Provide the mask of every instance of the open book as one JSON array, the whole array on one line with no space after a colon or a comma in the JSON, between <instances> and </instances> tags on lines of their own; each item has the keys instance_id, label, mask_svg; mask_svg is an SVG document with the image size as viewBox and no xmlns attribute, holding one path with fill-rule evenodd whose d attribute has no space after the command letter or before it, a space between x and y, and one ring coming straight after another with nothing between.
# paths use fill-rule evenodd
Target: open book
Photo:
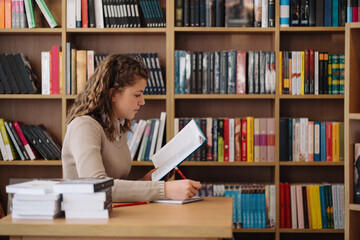
<instances>
[{"instance_id":1,"label":"open book","mask_svg":"<svg viewBox=\"0 0 360 240\"><path fill-rule=\"evenodd\" d=\"M191 154L199 148L203 144L207 141L205 136L195 121L191 120L181 131L164 146L158 151L150 157L154 165L157 170L152 173L152 181L157 181L161 179L168 173L183 161Z\"/></svg>"},{"instance_id":2,"label":"open book","mask_svg":"<svg viewBox=\"0 0 360 240\"><path fill-rule=\"evenodd\" d=\"M184 200L177 200L165 199L155 200L151 202L158 203L162 203L179 204L183 204L199 201L204 200L204 198L199 196L200 197L195 197Z\"/></svg>"}]
</instances>

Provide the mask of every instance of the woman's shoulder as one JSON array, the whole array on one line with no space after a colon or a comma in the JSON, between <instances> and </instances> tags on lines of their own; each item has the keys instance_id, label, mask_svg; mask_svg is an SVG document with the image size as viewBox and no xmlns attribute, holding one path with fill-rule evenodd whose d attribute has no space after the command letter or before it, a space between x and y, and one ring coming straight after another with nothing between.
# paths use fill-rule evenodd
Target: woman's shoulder
<instances>
[{"instance_id":1,"label":"woman's shoulder","mask_svg":"<svg viewBox=\"0 0 360 240\"><path fill-rule=\"evenodd\" d=\"M68 126L68 128L76 128L80 127L85 128L83 127L87 128L90 127L88 128L102 129L102 127L98 121L92 117L88 115L85 115L77 117L70 122Z\"/></svg>"}]
</instances>

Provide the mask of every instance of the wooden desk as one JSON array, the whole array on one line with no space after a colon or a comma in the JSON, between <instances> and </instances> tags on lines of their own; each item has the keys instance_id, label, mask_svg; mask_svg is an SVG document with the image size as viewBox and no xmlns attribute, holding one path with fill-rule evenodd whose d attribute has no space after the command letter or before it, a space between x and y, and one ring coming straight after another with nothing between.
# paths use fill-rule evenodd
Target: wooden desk
<instances>
[{"instance_id":1,"label":"wooden desk","mask_svg":"<svg viewBox=\"0 0 360 240\"><path fill-rule=\"evenodd\" d=\"M70 220L63 217L52 220L34 220L12 219L11 214L0 220L0 235L11 236L10 239L15 240L20 240L50 239L54 240L65 239L105 239L109 240L122 239L157 239L161 238L168 239L170 238L175 239L207 239L232 238L232 198L225 198L211 197L201 201L183 205L156 203L116 208L113 209L109 219L103 220Z\"/></svg>"}]
</instances>

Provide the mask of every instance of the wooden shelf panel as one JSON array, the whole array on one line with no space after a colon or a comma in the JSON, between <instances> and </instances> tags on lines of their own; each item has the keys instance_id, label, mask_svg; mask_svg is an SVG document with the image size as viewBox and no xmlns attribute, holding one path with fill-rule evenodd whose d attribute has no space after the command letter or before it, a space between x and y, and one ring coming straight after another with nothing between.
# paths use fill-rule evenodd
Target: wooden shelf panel
<instances>
[{"instance_id":1,"label":"wooden shelf panel","mask_svg":"<svg viewBox=\"0 0 360 240\"><path fill-rule=\"evenodd\" d=\"M279 98L282 99L344 99L344 95L333 95L329 94L317 95L309 94L311 95L279 95Z\"/></svg>"},{"instance_id":2,"label":"wooden shelf panel","mask_svg":"<svg viewBox=\"0 0 360 240\"><path fill-rule=\"evenodd\" d=\"M346 23L346 25L350 27L352 29L360 29L360 23L359 22L356 22L352 23Z\"/></svg>"},{"instance_id":3,"label":"wooden shelf panel","mask_svg":"<svg viewBox=\"0 0 360 240\"><path fill-rule=\"evenodd\" d=\"M17 34L35 34L37 35L42 33L51 34L60 34L64 31L63 30L62 28L31 28L33 29L27 28L21 28L19 29L0 29L0 35L5 34L7 35L12 34L16 35Z\"/></svg>"},{"instance_id":4,"label":"wooden shelf panel","mask_svg":"<svg viewBox=\"0 0 360 240\"><path fill-rule=\"evenodd\" d=\"M353 211L360 212L360 204L350 204L349 207L350 210Z\"/></svg>"},{"instance_id":5,"label":"wooden shelf panel","mask_svg":"<svg viewBox=\"0 0 360 240\"><path fill-rule=\"evenodd\" d=\"M276 28L267 28L249 27L174 27L174 31L177 32L202 32L206 33L211 32L234 32L239 33L237 32L244 33L272 33L276 32Z\"/></svg>"},{"instance_id":6,"label":"wooden shelf panel","mask_svg":"<svg viewBox=\"0 0 360 240\"><path fill-rule=\"evenodd\" d=\"M233 228L233 230L231 230L235 233L275 233L276 231L275 229L263 228L257 229L245 228L247 229L243 228Z\"/></svg>"},{"instance_id":7,"label":"wooden shelf panel","mask_svg":"<svg viewBox=\"0 0 360 240\"><path fill-rule=\"evenodd\" d=\"M349 119L352 120L360 120L360 113L353 113L349 114Z\"/></svg>"},{"instance_id":8,"label":"wooden shelf panel","mask_svg":"<svg viewBox=\"0 0 360 240\"><path fill-rule=\"evenodd\" d=\"M344 233L344 229L279 229L279 232L282 233Z\"/></svg>"},{"instance_id":9,"label":"wooden shelf panel","mask_svg":"<svg viewBox=\"0 0 360 240\"><path fill-rule=\"evenodd\" d=\"M301 162L294 162L290 161L288 162L280 161L280 166L344 166L344 162L343 161L335 162Z\"/></svg>"},{"instance_id":10,"label":"wooden shelf panel","mask_svg":"<svg viewBox=\"0 0 360 240\"><path fill-rule=\"evenodd\" d=\"M275 95L273 94L176 94L174 98L177 99L275 99Z\"/></svg>"},{"instance_id":11,"label":"wooden shelf panel","mask_svg":"<svg viewBox=\"0 0 360 240\"><path fill-rule=\"evenodd\" d=\"M67 28L66 31L68 33L74 33L78 34L87 33L99 34L97 33L106 34L115 34L113 33L119 34L117 33L125 34L129 33L132 34L136 33L143 34L157 34L157 33L161 34L165 34L167 30L168 29L163 27L161 28L147 28L143 27L145 28Z\"/></svg>"},{"instance_id":12,"label":"wooden shelf panel","mask_svg":"<svg viewBox=\"0 0 360 240\"><path fill-rule=\"evenodd\" d=\"M280 27L280 32L343 32L345 31L345 27Z\"/></svg>"},{"instance_id":13,"label":"wooden shelf panel","mask_svg":"<svg viewBox=\"0 0 360 240\"><path fill-rule=\"evenodd\" d=\"M62 99L62 95L51 95L33 94L0 94L0 99Z\"/></svg>"},{"instance_id":14,"label":"wooden shelf panel","mask_svg":"<svg viewBox=\"0 0 360 240\"><path fill-rule=\"evenodd\" d=\"M0 165L3 166L62 166L62 161L60 160L27 160L23 161L19 160L15 160L11 161L0 161Z\"/></svg>"}]
</instances>

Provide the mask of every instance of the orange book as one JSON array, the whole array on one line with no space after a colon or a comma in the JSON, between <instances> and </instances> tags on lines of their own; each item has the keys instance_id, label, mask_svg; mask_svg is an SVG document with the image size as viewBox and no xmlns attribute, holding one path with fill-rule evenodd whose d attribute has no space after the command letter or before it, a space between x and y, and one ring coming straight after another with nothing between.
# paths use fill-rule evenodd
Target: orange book
<instances>
[{"instance_id":1,"label":"orange book","mask_svg":"<svg viewBox=\"0 0 360 240\"><path fill-rule=\"evenodd\" d=\"M0 28L5 28L5 0L0 0Z\"/></svg>"},{"instance_id":2,"label":"orange book","mask_svg":"<svg viewBox=\"0 0 360 240\"><path fill-rule=\"evenodd\" d=\"M12 28L12 9L11 0L5 0L5 28Z\"/></svg>"},{"instance_id":3,"label":"orange book","mask_svg":"<svg viewBox=\"0 0 360 240\"><path fill-rule=\"evenodd\" d=\"M82 26L84 28L88 28L88 1L86 0L81 0L81 8Z\"/></svg>"},{"instance_id":4,"label":"orange book","mask_svg":"<svg viewBox=\"0 0 360 240\"><path fill-rule=\"evenodd\" d=\"M62 94L63 86L63 56L61 50L59 53L59 94Z\"/></svg>"}]
</instances>

